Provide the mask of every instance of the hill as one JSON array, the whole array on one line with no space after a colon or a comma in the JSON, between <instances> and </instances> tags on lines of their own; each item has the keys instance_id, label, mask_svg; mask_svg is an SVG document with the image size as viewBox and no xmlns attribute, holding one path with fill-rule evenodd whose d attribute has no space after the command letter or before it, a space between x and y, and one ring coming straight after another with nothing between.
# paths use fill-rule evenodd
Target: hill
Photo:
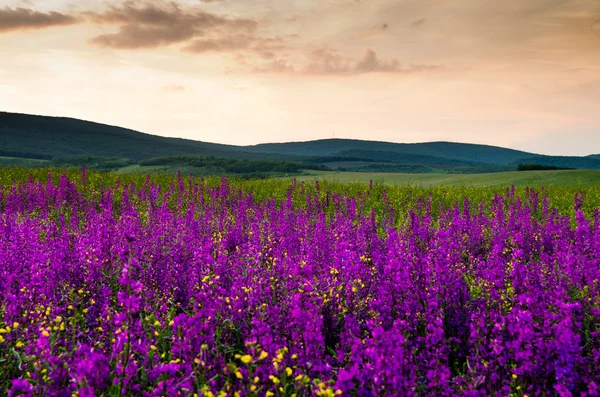
<instances>
[{"instance_id":1,"label":"hill","mask_svg":"<svg viewBox=\"0 0 600 397\"><path fill-rule=\"evenodd\" d=\"M137 167L160 167L165 170L190 167L203 172L230 172L226 170L249 170L249 175L255 172L282 172L279 170L326 169L348 171L375 172L458 173L462 174L483 173L516 170L519 164L537 165L562 168L600 169L600 154L583 157L569 156L548 156L494 146L448 142L410 143L398 143L344 139L328 139L303 142L273 143L245 146L228 145L152 135L124 128L70 118L53 117L0 112L0 156L4 157L3 164L39 165L46 161L51 165L63 166L68 165L91 164L98 168L115 169ZM246 162L218 161L214 158L237 160ZM286 162L277 164L267 162Z\"/></svg>"},{"instance_id":2,"label":"hill","mask_svg":"<svg viewBox=\"0 0 600 397\"><path fill-rule=\"evenodd\" d=\"M0 156L42 159L50 159L58 157L87 156L99 156L109 158L124 158L136 161L158 157L182 155L208 155L226 158L262 159L284 159L279 155L259 155L251 153L244 153L241 147L174 138L161 137L128 129L92 122L69 118L42 116L0 112Z\"/></svg>"},{"instance_id":3,"label":"hill","mask_svg":"<svg viewBox=\"0 0 600 397\"><path fill-rule=\"evenodd\" d=\"M335 156L341 153L351 153L368 152L371 156L374 152L387 153L395 153L405 155L417 155L454 160L460 160L472 163L499 165L512 165L522 158L534 156L534 154L516 150L499 147L484 145L447 142L413 143L409 144L345 139L326 139L316 141L262 144L244 148L246 151L304 156Z\"/></svg>"}]
</instances>

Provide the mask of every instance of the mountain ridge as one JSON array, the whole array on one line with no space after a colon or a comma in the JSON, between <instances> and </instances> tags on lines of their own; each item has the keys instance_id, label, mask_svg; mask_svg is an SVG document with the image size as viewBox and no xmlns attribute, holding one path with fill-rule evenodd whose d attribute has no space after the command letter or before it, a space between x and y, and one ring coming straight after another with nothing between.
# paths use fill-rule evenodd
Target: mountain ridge
<instances>
[{"instance_id":1,"label":"mountain ridge","mask_svg":"<svg viewBox=\"0 0 600 397\"><path fill-rule=\"evenodd\" d=\"M107 124L67 117L33 115L22 113L0 112L0 156L47 159L83 156L95 156L127 159L136 162L157 158L184 156L204 156L253 161L282 161L324 166L333 169L362 169L367 165L369 169L403 169L417 166L425 172L461 172L506 169L513 169L521 163L577 168L600 169L600 156L596 154L585 156L551 156L491 145L442 141L415 143L398 143L382 141L339 138L277 143L265 143L245 146L214 143L181 138L165 137Z\"/></svg>"}]
</instances>

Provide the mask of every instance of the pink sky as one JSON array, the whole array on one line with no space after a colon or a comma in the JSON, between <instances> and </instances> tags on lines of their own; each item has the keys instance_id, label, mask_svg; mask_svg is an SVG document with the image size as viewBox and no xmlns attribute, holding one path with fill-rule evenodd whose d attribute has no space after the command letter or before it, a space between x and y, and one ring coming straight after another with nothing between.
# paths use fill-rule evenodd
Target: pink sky
<instances>
[{"instance_id":1,"label":"pink sky","mask_svg":"<svg viewBox=\"0 0 600 397\"><path fill-rule=\"evenodd\" d=\"M121 1L61 0L0 0L0 110L73 117L127 127L150 133L231 144L293 141L337 137L405 142L441 140L491 144L541 153L581 155L600 152L600 0L251 0Z\"/></svg>"}]
</instances>

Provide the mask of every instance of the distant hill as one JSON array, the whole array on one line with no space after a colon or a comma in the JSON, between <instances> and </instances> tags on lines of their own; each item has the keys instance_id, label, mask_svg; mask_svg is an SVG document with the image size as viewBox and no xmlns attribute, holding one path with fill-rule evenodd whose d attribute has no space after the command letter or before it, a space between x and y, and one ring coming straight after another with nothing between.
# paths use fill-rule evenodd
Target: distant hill
<instances>
[{"instance_id":1,"label":"distant hill","mask_svg":"<svg viewBox=\"0 0 600 397\"><path fill-rule=\"evenodd\" d=\"M378 172L475 173L516 170L519 164L550 166L563 168L600 169L600 154L582 157L570 156L548 156L494 146L447 142L413 143L409 144L345 139L330 139L302 142L274 143L245 146L226 145L175 138L167 138L118 127L75 119L0 112L0 158L0 162L7 164L19 163L18 159L28 159L20 162L32 167L46 161L56 165L96 164L100 167L119 168L138 166L160 165L166 167L196 167L201 164L215 172L230 169L250 170L325 169ZM215 158L242 160L247 162L218 162ZM271 162L287 162L280 166Z\"/></svg>"},{"instance_id":2,"label":"distant hill","mask_svg":"<svg viewBox=\"0 0 600 397\"><path fill-rule=\"evenodd\" d=\"M528 158L520 159L520 163L525 164L532 164L548 166L552 166L560 168L587 169L600 169L600 157L592 156L581 157L573 156L545 156L540 155Z\"/></svg>"},{"instance_id":3,"label":"distant hill","mask_svg":"<svg viewBox=\"0 0 600 397\"><path fill-rule=\"evenodd\" d=\"M345 139L328 139L322 140L303 142L277 143L263 144L247 147L243 150L255 152L274 153L303 156L335 156L342 152L355 151L382 152L407 154L466 161L480 164L503 165L515 164L521 158L534 156L534 154L516 150L486 145L470 144L446 142L414 143L409 144Z\"/></svg>"}]
</instances>

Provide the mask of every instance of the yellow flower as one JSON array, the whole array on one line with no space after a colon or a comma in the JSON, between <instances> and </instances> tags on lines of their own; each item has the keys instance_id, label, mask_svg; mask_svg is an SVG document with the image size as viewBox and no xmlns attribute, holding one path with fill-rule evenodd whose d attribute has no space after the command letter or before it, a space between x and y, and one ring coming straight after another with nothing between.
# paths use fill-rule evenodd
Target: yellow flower
<instances>
[{"instance_id":1,"label":"yellow flower","mask_svg":"<svg viewBox=\"0 0 600 397\"><path fill-rule=\"evenodd\" d=\"M16 347L19 348L23 346L24 345L23 342L19 341L16 343Z\"/></svg>"},{"instance_id":2,"label":"yellow flower","mask_svg":"<svg viewBox=\"0 0 600 397\"><path fill-rule=\"evenodd\" d=\"M257 389L257 386L256 385L253 385L250 387L250 391L253 392Z\"/></svg>"},{"instance_id":3,"label":"yellow flower","mask_svg":"<svg viewBox=\"0 0 600 397\"><path fill-rule=\"evenodd\" d=\"M173 326L174 325L174 321L172 319L169 323L169 326Z\"/></svg>"},{"instance_id":4,"label":"yellow flower","mask_svg":"<svg viewBox=\"0 0 600 397\"><path fill-rule=\"evenodd\" d=\"M198 365L202 364L201 363L200 359L199 358L195 358L194 360L194 364L195 363Z\"/></svg>"},{"instance_id":5,"label":"yellow flower","mask_svg":"<svg viewBox=\"0 0 600 397\"><path fill-rule=\"evenodd\" d=\"M268 355L269 354L265 351L262 351L259 357L259 360L261 360L265 359Z\"/></svg>"},{"instance_id":6,"label":"yellow flower","mask_svg":"<svg viewBox=\"0 0 600 397\"><path fill-rule=\"evenodd\" d=\"M48 331L44 330L42 333L42 335L44 335L46 337L50 336L49 335Z\"/></svg>"},{"instance_id":7,"label":"yellow flower","mask_svg":"<svg viewBox=\"0 0 600 397\"><path fill-rule=\"evenodd\" d=\"M287 367L285 371L286 371L287 376L291 376L293 372L293 370L289 367Z\"/></svg>"},{"instance_id":8,"label":"yellow flower","mask_svg":"<svg viewBox=\"0 0 600 397\"><path fill-rule=\"evenodd\" d=\"M14 322L13 324L13 328L16 329L19 327L19 323L18 322Z\"/></svg>"},{"instance_id":9,"label":"yellow flower","mask_svg":"<svg viewBox=\"0 0 600 397\"><path fill-rule=\"evenodd\" d=\"M247 364L251 362L252 362L252 357L249 355L245 355L241 357L241 361L245 364Z\"/></svg>"},{"instance_id":10,"label":"yellow flower","mask_svg":"<svg viewBox=\"0 0 600 397\"><path fill-rule=\"evenodd\" d=\"M274 395L275 394L270 391L267 391L265 395L268 397L270 397Z\"/></svg>"},{"instance_id":11,"label":"yellow flower","mask_svg":"<svg viewBox=\"0 0 600 397\"><path fill-rule=\"evenodd\" d=\"M150 348L151 350L156 351L157 349L157 347L153 345L151 345Z\"/></svg>"},{"instance_id":12,"label":"yellow flower","mask_svg":"<svg viewBox=\"0 0 600 397\"><path fill-rule=\"evenodd\" d=\"M235 374L237 378L243 380L243 374L239 371L238 370Z\"/></svg>"},{"instance_id":13,"label":"yellow flower","mask_svg":"<svg viewBox=\"0 0 600 397\"><path fill-rule=\"evenodd\" d=\"M276 377L272 375L271 376L270 374L269 379L271 379L274 384L276 385L280 383L280 380Z\"/></svg>"},{"instance_id":14,"label":"yellow flower","mask_svg":"<svg viewBox=\"0 0 600 397\"><path fill-rule=\"evenodd\" d=\"M0 336L0 343L3 343L5 340L3 336L1 334Z\"/></svg>"},{"instance_id":15,"label":"yellow flower","mask_svg":"<svg viewBox=\"0 0 600 397\"><path fill-rule=\"evenodd\" d=\"M297 382L303 379L303 375L301 374L299 375L298 375L294 378Z\"/></svg>"},{"instance_id":16,"label":"yellow flower","mask_svg":"<svg viewBox=\"0 0 600 397\"><path fill-rule=\"evenodd\" d=\"M512 379L517 379L517 375L516 374L512 374Z\"/></svg>"},{"instance_id":17,"label":"yellow flower","mask_svg":"<svg viewBox=\"0 0 600 397\"><path fill-rule=\"evenodd\" d=\"M156 327L159 327L161 325L159 321L157 319L154 323L155 328Z\"/></svg>"}]
</instances>

